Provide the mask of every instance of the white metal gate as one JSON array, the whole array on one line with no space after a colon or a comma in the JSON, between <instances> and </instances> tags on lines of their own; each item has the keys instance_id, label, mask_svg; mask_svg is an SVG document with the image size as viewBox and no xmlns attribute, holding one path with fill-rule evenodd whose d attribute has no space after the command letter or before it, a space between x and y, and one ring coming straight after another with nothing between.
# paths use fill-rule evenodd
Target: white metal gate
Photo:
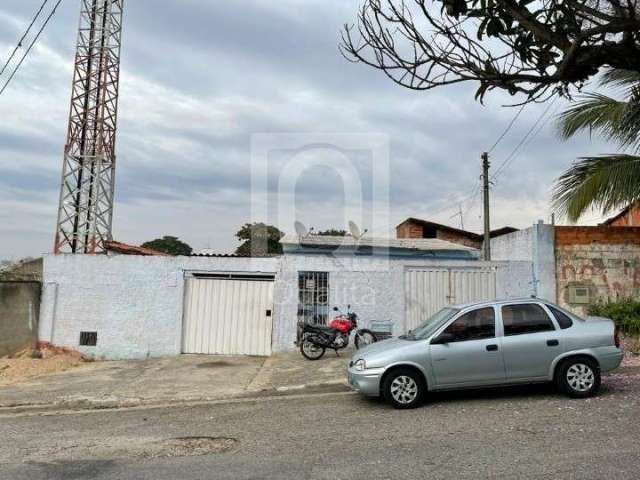
<instances>
[{"instance_id":1,"label":"white metal gate","mask_svg":"<svg viewBox=\"0 0 640 480\"><path fill-rule=\"evenodd\" d=\"M447 305L466 303L494 299L496 294L496 275L495 268L489 267L449 268L440 267L436 268L410 268L405 271L406 330L410 330L414 328L431 315Z\"/></svg>"},{"instance_id":2,"label":"white metal gate","mask_svg":"<svg viewBox=\"0 0 640 480\"><path fill-rule=\"evenodd\" d=\"M235 278L195 277L186 279L182 353L203 354L250 355L267 356L271 354L273 295L273 278L257 278L253 279L245 277Z\"/></svg>"}]
</instances>

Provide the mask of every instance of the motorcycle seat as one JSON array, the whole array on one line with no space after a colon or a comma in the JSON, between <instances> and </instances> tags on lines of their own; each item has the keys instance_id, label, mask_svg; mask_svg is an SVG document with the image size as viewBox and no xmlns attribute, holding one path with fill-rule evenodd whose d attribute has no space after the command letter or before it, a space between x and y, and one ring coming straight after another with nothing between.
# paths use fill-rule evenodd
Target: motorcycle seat
<instances>
[{"instance_id":1,"label":"motorcycle seat","mask_svg":"<svg viewBox=\"0 0 640 480\"><path fill-rule=\"evenodd\" d=\"M304 328L305 328L306 331L314 331L326 333L332 333L336 330L332 328L327 326L321 325L305 324Z\"/></svg>"}]
</instances>

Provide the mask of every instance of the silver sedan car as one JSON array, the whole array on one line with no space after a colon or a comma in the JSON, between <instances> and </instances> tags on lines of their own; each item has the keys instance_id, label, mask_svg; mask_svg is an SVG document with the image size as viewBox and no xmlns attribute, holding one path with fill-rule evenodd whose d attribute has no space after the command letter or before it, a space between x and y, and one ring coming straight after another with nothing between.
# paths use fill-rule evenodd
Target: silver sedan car
<instances>
[{"instance_id":1,"label":"silver sedan car","mask_svg":"<svg viewBox=\"0 0 640 480\"><path fill-rule=\"evenodd\" d=\"M411 408L419 405L428 391L461 389L554 381L563 392L572 397L583 398L594 395L600 387L600 373L616 369L621 363L623 355L614 323L608 319L591 317L583 319L549 302L530 298L521 300L496 301L447 307L442 309L406 335L371 345L360 351L351 359L348 369L348 380L353 389L367 396L382 396L396 408Z\"/></svg>"}]
</instances>

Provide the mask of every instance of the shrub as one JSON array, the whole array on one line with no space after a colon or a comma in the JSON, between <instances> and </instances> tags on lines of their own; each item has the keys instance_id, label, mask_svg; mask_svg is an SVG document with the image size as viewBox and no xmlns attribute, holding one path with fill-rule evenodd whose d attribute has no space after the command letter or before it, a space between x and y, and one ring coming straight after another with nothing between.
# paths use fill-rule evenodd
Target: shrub
<instances>
[{"instance_id":1,"label":"shrub","mask_svg":"<svg viewBox=\"0 0 640 480\"><path fill-rule=\"evenodd\" d=\"M589 311L589 315L605 317L613 320L621 331L626 335L633 336L640 336L640 302L632 299L624 299L614 302L600 302L590 306Z\"/></svg>"}]
</instances>

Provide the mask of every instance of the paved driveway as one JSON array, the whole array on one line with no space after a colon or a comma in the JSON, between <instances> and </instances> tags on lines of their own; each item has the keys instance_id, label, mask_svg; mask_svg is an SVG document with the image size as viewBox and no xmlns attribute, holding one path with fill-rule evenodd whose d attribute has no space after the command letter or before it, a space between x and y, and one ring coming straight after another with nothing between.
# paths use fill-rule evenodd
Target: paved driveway
<instances>
[{"instance_id":1,"label":"paved driveway","mask_svg":"<svg viewBox=\"0 0 640 480\"><path fill-rule=\"evenodd\" d=\"M295 390L318 385L344 385L346 363L350 355L344 352L340 358L330 353L322 361L312 362L305 359L296 351L267 358L261 357L205 356L185 355L171 358L136 361L98 362L84 364L67 372L45 376L22 384L0 387L0 407L51 405L66 407L104 407L137 405L148 403L179 402L220 399L260 393Z\"/></svg>"}]
</instances>

